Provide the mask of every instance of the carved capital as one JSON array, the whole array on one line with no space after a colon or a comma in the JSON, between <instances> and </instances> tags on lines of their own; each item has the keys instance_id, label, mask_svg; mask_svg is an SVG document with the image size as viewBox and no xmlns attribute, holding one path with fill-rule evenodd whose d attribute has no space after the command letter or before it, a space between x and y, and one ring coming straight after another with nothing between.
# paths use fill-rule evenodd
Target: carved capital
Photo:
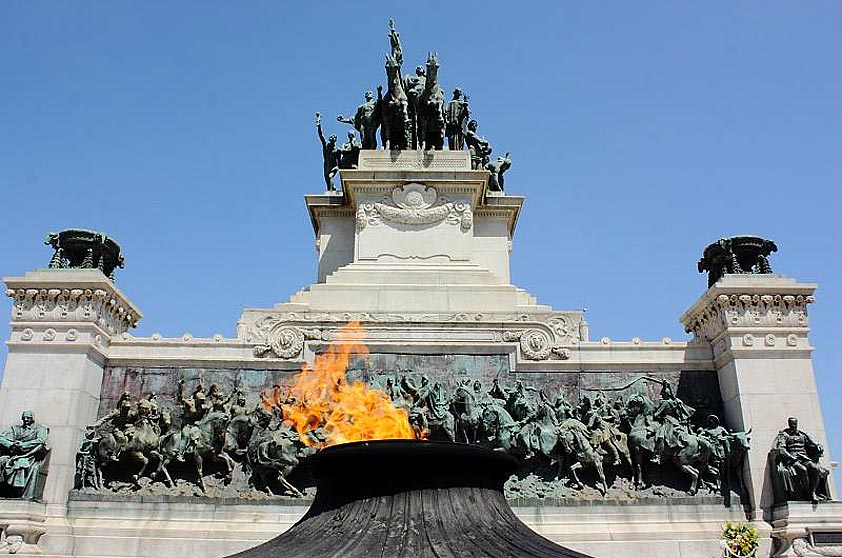
<instances>
[{"instance_id":1,"label":"carved capital","mask_svg":"<svg viewBox=\"0 0 842 558\"><path fill-rule=\"evenodd\" d=\"M793 328L808 328L807 305L815 301L813 295L761 294L720 294L707 305L688 317L685 323L685 330L700 339L710 341L730 327Z\"/></svg>"},{"instance_id":2,"label":"carved capital","mask_svg":"<svg viewBox=\"0 0 842 558\"><path fill-rule=\"evenodd\" d=\"M31 286L27 288L8 288L5 295L13 299L12 322L93 322L111 335L120 334L137 325L140 315L133 306L115 292L104 288L55 288ZM75 330L69 330L69 340L75 340L78 334ZM47 341L55 337L55 330L47 331Z\"/></svg>"}]
</instances>

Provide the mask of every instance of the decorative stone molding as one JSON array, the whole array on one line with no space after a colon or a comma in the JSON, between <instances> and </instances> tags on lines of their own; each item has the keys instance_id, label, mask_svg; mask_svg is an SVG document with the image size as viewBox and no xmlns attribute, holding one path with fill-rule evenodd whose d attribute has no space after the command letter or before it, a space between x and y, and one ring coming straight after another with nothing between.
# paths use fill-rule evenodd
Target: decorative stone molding
<instances>
[{"instance_id":1,"label":"decorative stone molding","mask_svg":"<svg viewBox=\"0 0 842 558\"><path fill-rule=\"evenodd\" d=\"M793 327L804 328L808 327L807 305L815 301L813 295L730 294L720 294L708 305L685 322L685 330L699 338L710 341L730 327ZM749 347L754 344L754 339L749 340L747 334L742 341Z\"/></svg>"},{"instance_id":2,"label":"decorative stone molding","mask_svg":"<svg viewBox=\"0 0 842 558\"><path fill-rule=\"evenodd\" d=\"M33 555L43 554L43 552L38 546L39 541L45 532L44 526L38 521L33 521L28 518L18 522L14 522L10 524L0 525L0 555L10 554Z\"/></svg>"},{"instance_id":3,"label":"decorative stone molding","mask_svg":"<svg viewBox=\"0 0 842 558\"><path fill-rule=\"evenodd\" d=\"M522 358L535 361L569 359L571 352L570 348L582 343L582 333L587 334L587 326L580 312L558 312L530 315L467 313L435 314L404 314L352 312L255 312L247 311L239 321L237 338L253 348L254 355L260 357L271 354L284 359L296 358L301 354L306 340L332 341L339 326L352 321L360 321L365 328L366 343L383 343L390 344L409 341L426 342L441 341L444 337L453 342L491 343L518 342ZM406 324L428 324L425 328L408 330ZM464 324L456 328L448 324Z\"/></svg>"},{"instance_id":4,"label":"decorative stone molding","mask_svg":"<svg viewBox=\"0 0 842 558\"><path fill-rule=\"evenodd\" d=\"M102 288L91 289L73 288L8 288L5 295L13 299L12 320L16 322L93 322L112 335L120 334L137 325L140 317L130 305L126 304L117 296ZM56 330L51 328L44 332L44 339L48 341L56 339ZM25 329L21 335L24 340L32 338L32 329ZM79 333L74 329L68 340L75 340Z\"/></svg>"},{"instance_id":5,"label":"decorative stone molding","mask_svg":"<svg viewBox=\"0 0 842 558\"><path fill-rule=\"evenodd\" d=\"M433 151L411 150L390 151L378 150L361 150L358 168L362 170L387 169L404 169L413 170L417 169L470 170L470 159L467 151Z\"/></svg>"},{"instance_id":6,"label":"decorative stone molding","mask_svg":"<svg viewBox=\"0 0 842 558\"><path fill-rule=\"evenodd\" d=\"M1 539L0 540L0 554L17 554L23 545L24 541L23 537L19 535L8 535Z\"/></svg>"},{"instance_id":7,"label":"decorative stone molding","mask_svg":"<svg viewBox=\"0 0 842 558\"><path fill-rule=\"evenodd\" d=\"M570 357L570 350L554 344L554 340L548 332L537 329L527 329L520 331L504 331L502 337L503 342L519 341L521 352L524 357L530 360L547 360L553 353L562 361Z\"/></svg>"},{"instance_id":8,"label":"decorative stone molding","mask_svg":"<svg viewBox=\"0 0 842 558\"><path fill-rule=\"evenodd\" d=\"M815 556L836 557L842 557L842 545L826 546L813 546L807 538L796 538L791 542L792 549L796 556L802 557L803 556L811 557Z\"/></svg>"},{"instance_id":9,"label":"decorative stone molding","mask_svg":"<svg viewBox=\"0 0 842 558\"><path fill-rule=\"evenodd\" d=\"M472 208L468 202L452 202L447 198L439 195L434 187L416 183L412 183L393 188L391 202L387 197L378 202L361 202L356 215L357 230L362 230L367 226L377 226L384 221L409 225L422 225L438 223L444 221L451 224L458 225L463 232L469 231L473 223Z\"/></svg>"},{"instance_id":10,"label":"decorative stone molding","mask_svg":"<svg viewBox=\"0 0 842 558\"><path fill-rule=\"evenodd\" d=\"M254 355L260 357L273 353L277 358L288 359L300 356L303 350L305 339L312 340L322 340L322 332L316 328L301 328L288 325L283 321L271 316L267 316L254 324L249 333L250 338L260 340L253 348Z\"/></svg>"}]
</instances>

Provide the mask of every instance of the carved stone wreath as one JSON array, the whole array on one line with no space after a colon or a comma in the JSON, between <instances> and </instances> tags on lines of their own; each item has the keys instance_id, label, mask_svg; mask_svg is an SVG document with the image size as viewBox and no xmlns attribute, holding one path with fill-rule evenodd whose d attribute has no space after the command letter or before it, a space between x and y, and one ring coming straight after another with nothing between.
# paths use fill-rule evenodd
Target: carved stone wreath
<instances>
[{"instance_id":1,"label":"carved stone wreath","mask_svg":"<svg viewBox=\"0 0 842 558\"><path fill-rule=\"evenodd\" d=\"M260 341L253 348L254 355L260 357L272 353L279 358L288 359L297 357L302 353L305 339L322 340L322 332L315 328L302 328L286 325L275 317L267 317L260 320L253 325L250 334L256 340Z\"/></svg>"},{"instance_id":2,"label":"carved stone wreath","mask_svg":"<svg viewBox=\"0 0 842 558\"><path fill-rule=\"evenodd\" d=\"M360 204L357 213L356 220L358 231L368 226L377 226L383 221L411 225L424 225L445 221L450 224L458 224L464 233L470 230L473 220L470 204L465 202L452 202L447 198L439 195L434 187L416 183L411 183L393 189L391 199L385 198L378 202L365 202Z\"/></svg>"},{"instance_id":3,"label":"carved stone wreath","mask_svg":"<svg viewBox=\"0 0 842 558\"><path fill-rule=\"evenodd\" d=\"M503 334L503 341L519 341L521 352L524 357L530 360L545 360L549 358L551 354L556 354L560 359L565 360L569 358L570 354L569 349L554 345L550 334L544 331L537 329L529 329L522 331L505 331Z\"/></svg>"}]
</instances>

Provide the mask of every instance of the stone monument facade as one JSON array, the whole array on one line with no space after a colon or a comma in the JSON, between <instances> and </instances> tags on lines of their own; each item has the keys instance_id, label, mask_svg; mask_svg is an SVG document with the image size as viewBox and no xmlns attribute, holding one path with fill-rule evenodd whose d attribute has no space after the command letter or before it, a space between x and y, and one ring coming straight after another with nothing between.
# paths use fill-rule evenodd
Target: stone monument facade
<instances>
[{"instance_id":1,"label":"stone monument facade","mask_svg":"<svg viewBox=\"0 0 842 558\"><path fill-rule=\"evenodd\" d=\"M517 456L523 465L507 484L508 501L521 520L544 536L580 552L603 557L658 556L699 558L721 554L719 539L725 522L752 523L760 534L760 555L833 556L842 527L842 508L827 469L827 443L812 366L808 314L816 286L772 273L768 259L776 244L749 236L721 240L706 249L698 269L711 272L709 288L680 318L692 340L592 340L582 310L555 310L511 283L509 258L524 199L502 177L511 164L509 153L494 160L461 92L445 112L436 54L413 75L401 76L401 38L392 24L386 67L388 87L366 95L354 118L339 117L363 135L342 146L324 139L320 117L326 192L305 196L319 252L317 281L270 308L248 308L240 315L235 338L139 337L130 334L142 314L115 285L112 271L124 263L116 242L101 233L66 231L47 237L56 252L48 268L4 279L12 306L12 330L0 397L0 426L17 424L28 409L49 434L49 455L43 487L0 502L0 553L67 557L222 557L266 541L301 518L313 494L294 466L314 452L320 440L293 431L283 413L295 375L332 349L350 344L342 332L353 323L369 357L350 359L344 377L376 388L406 415L417 435L489 445Z\"/></svg>"}]
</instances>

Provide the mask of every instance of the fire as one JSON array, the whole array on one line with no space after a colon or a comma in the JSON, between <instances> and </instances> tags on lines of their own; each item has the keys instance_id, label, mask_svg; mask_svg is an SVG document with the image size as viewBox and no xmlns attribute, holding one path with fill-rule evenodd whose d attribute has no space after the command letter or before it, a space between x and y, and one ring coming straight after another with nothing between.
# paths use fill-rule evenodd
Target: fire
<instances>
[{"instance_id":1,"label":"fire","mask_svg":"<svg viewBox=\"0 0 842 558\"><path fill-rule=\"evenodd\" d=\"M326 353L317 355L313 366L305 365L295 377L288 391L278 386L261 394L262 401L267 410L276 407L282 408L284 418L298 433L303 443L310 446L322 447L354 441L384 439L415 439L416 435L409 422L407 412L394 406L388 395L361 382L347 383L346 374L350 359L355 356L368 356L368 347L363 343L364 329L359 322L354 321L341 328L336 342L331 343Z\"/></svg>"}]
</instances>

